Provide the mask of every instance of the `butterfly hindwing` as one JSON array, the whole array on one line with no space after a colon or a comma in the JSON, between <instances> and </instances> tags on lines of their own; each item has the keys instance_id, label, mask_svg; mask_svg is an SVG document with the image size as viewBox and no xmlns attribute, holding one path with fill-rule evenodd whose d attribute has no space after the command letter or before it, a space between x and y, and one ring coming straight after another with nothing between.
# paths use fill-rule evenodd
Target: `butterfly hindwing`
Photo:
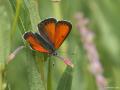
<instances>
[{"instance_id":1,"label":"butterfly hindwing","mask_svg":"<svg viewBox=\"0 0 120 90\"><path fill-rule=\"evenodd\" d=\"M56 24L55 30L55 34L54 38L55 38L54 42L54 46L57 50L59 48L67 36L71 30L72 26L71 23L70 23L66 21L58 21Z\"/></svg>"},{"instance_id":2,"label":"butterfly hindwing","mask_svg":"<svg viewBox=\"0 0 120 90\"><path fill-rule=\"evenodd\" d=\"M48 52L51 53L55 50L53 44L46 39L41 35L37 33L35 33L36 38L39 40L39 43L40 41L44 48L45 48L50 51Z\"/></svg>"},{"instance_id":3,"label":"butterfly hindwing","mask_svg":"<svg viewBox=\"0 0 120 90\"><path fill-rule=\"evenodd\" d=\"M40 52L49 53L49 51L43 47L43 46L32 32L26 32L23 37L24 37L24 38L30 45L32 49Z\"/></svg>"},{"instance_id":4,"label":"butterfly hindwing","mask_svg":"<svg viewBox=\"0 0 120 90\"><path fill-rule=\"evenodd\" d=\"M54 42L55 28L55 27L57 20L53 18L49 18L47 19L46 19L40 23L38 24L38 28L40 33L42 36L53 44Z\"/></svg>"}]
</instances>

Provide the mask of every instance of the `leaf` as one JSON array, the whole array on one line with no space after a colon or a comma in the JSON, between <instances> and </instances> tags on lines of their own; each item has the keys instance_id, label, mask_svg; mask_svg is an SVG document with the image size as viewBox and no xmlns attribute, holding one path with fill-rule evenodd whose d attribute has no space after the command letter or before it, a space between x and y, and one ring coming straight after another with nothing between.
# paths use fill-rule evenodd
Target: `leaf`
<instances>
[{"instance_id":1,"label":"leaf","mask_svg":"<svg viewBox=\"0 0 120 90\"><path fill-rule=\"evenodd\" d=\"M67 65L66 69L63 74L58 84L57 90L71 90L72 82L72 78L73 68L72 68L68 66Z\"/></svg>"},{"instance_id":2,"label":"leaf","mask_svg":"<svg viewBox=\"0 0 120 90\"><path fill-rule=\"evenodd\" d=\"M38 26L37 25L39 19L39 15L37 10L35 6L36 6L37 2L32 0L22 0L22 4L21 5L19 0L9 0L10 3L14 13L15 18L14 16L13 19L14 17L13 25L11 33L12 37L15 37L15 36L18 31L17 28L18 30L19 29L21 34L22 34L29 30L37 30L34 28ZM45 88L43 84L43 82L41 78L40 73L38 70L35 60L34 61L36 54L35 56L35 52L33 52L29 49L30 50L26 50L26 55L25 53L26 58L27 74L28 79L28 83L29 87L27 87L31 90L45 90ZM14 49L14 45L16 44L16 40L18 39L14 38L13 38L14 40L15 41L11 40L11 42L15 42L10 44L13 44L11 45ZM33 14L33 10L34 12L36 14ZM15 87L11 87L12 89ZM15 85L17 86L16 83ZM18 24L18 28L17 27ZM17 82L17 79L16 80Z\"/></svg>"},{"instance_id":3,"label":"leaf","mask_svg":"<svg viewBox=\"0 0 120 90\"><path fill-rule=\"evenodd\" d=\"M30 30L32 29L31 24L29 12L27 6L26 8L26 3L25 5L24 0L22 2L21 8L20 6L19 14L18 21L17 21L20 32L23 34L25 31ZM12 7L14 13L16 14L17 10L17 3L16 5L17 1L18 0L9 0L10 3ZM18 3L18 5L19 5L19 4ZM25 17L26 16L28 17Z\"/></svg>"},{"instance_id":4,"label":"leaf","mask_svg":"<svg viewBox=\"0 0 120 90\"><path fill-rule=\"evenodd\" d=\"M42 72L39 72L37 65L37 64L34 59L36 56L35 57L31 57L31 56L33 52L32 53L30 49L28 50L26 50L27 60L29 61L26 61L27 65L27 67L28 77L30 90L45 90L44 83L40 74ZM30 52L31 52L31 53L30 54Z\"/></svg>"},{"instance_id":5,"label":"leaf","mask_svg":"<svg viewBox=\"0 0 120 90\"><path fill-rule=\"evenodd\" d=\"M25 4L28 9L30 17L32 28L33 31L36 31L37 29L37 25L40 21L39 13L38 6L38 1L36 0L37 1L33 0L24 0Z\"/></svg>"}]
</instances>

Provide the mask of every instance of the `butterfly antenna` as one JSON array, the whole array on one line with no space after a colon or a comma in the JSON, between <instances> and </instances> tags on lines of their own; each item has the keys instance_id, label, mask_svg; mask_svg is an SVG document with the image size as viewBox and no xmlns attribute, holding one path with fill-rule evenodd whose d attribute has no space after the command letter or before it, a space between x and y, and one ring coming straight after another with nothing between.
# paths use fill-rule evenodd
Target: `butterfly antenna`
<instances>
[{"instance_id":1,"label":"butterfly antenna","mask_svg":"<svg viewBox=\"0 0 120 90\"><path fill-rule=\"evenodd\" d=\"M56 57L63 61L65 64L73 68L74 66L70 59L69 58L65 58L57 54Z\"/></svg>"}]
</instances>

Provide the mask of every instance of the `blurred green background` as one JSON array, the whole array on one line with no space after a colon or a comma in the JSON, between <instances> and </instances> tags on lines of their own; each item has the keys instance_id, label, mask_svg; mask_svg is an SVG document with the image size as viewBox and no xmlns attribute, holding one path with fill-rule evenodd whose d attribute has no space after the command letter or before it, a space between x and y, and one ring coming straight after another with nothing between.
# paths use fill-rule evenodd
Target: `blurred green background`
<instances>
[{"instance_id":1,"label":"blurred green background","mask_svg":"<svg viewBox=\"0 0 120 90\"><path fill-rule=\"evenodd\" d=\"M72 83L71 90L97 90L97 88L94 76L90 73L88 67L89 67L89 63L84 49L81 40L79 32L76 27L77 20L74 17L76 13L80 12L84 13L84 16L90 19L89 27L95 34L95 43L100 57L100 61L103 67L104 71L104 75L108 82L108 86L113 87L119 87L117 88L113 88L109 90L120 90L120 0L62 0L58 3L59 2L54 2L50 0L0 0L0 65L4 64L7 59L9 54L11 53L17 48L26 42L22 39L22 34L26 31L34 31L38 32L37 29L37 25L40 21L50 17L53 17L59 20L63 19L71 21L73 26L71 33L60 48L59 51L61 55L71 58L74 65ZM14 60L9 63L6 67L6 72L7 88L11 90L45 90L44 86L46 85L47 79L46 80L48 69L48 61L40 63L40 67L41 77L38 68L37 61L33 60L37 58L40 60L46 56L40 53L38 53L26 47L19 52L14 59ZM51 60L55 63L54 67L51 67L52 76L51 80L52 84L52 90L56 90L59 80L65 69L65 64L56 58L52 57ZM43 81L39 78L42 77ZM69 90L68 88L63 90Z\"/></svg>"}]
</instances>

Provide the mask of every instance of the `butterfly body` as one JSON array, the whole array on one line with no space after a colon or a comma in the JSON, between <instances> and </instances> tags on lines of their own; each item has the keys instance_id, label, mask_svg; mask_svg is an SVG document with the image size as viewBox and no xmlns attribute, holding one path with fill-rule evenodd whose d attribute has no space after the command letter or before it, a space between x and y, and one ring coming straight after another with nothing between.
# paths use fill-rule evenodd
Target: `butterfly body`
<instances>
[{"instance_id":1,"label":"butterfly body","mask_svg":"<svg viewBox=\"0 0 120 90\"><path fill-rule=\"evenodd\" d=\"M45 53L50 54L54 56L58 55L57 54L57 51L56 51L61 45L70 32L72 27L72 25L67 21L57 21L57 20L53 18L50 18L46 19L39 23L38 26L39 33L26 32L23 36L25 40L29 43L31 48L34 50Z\"/></svg>"}]
</instances>

